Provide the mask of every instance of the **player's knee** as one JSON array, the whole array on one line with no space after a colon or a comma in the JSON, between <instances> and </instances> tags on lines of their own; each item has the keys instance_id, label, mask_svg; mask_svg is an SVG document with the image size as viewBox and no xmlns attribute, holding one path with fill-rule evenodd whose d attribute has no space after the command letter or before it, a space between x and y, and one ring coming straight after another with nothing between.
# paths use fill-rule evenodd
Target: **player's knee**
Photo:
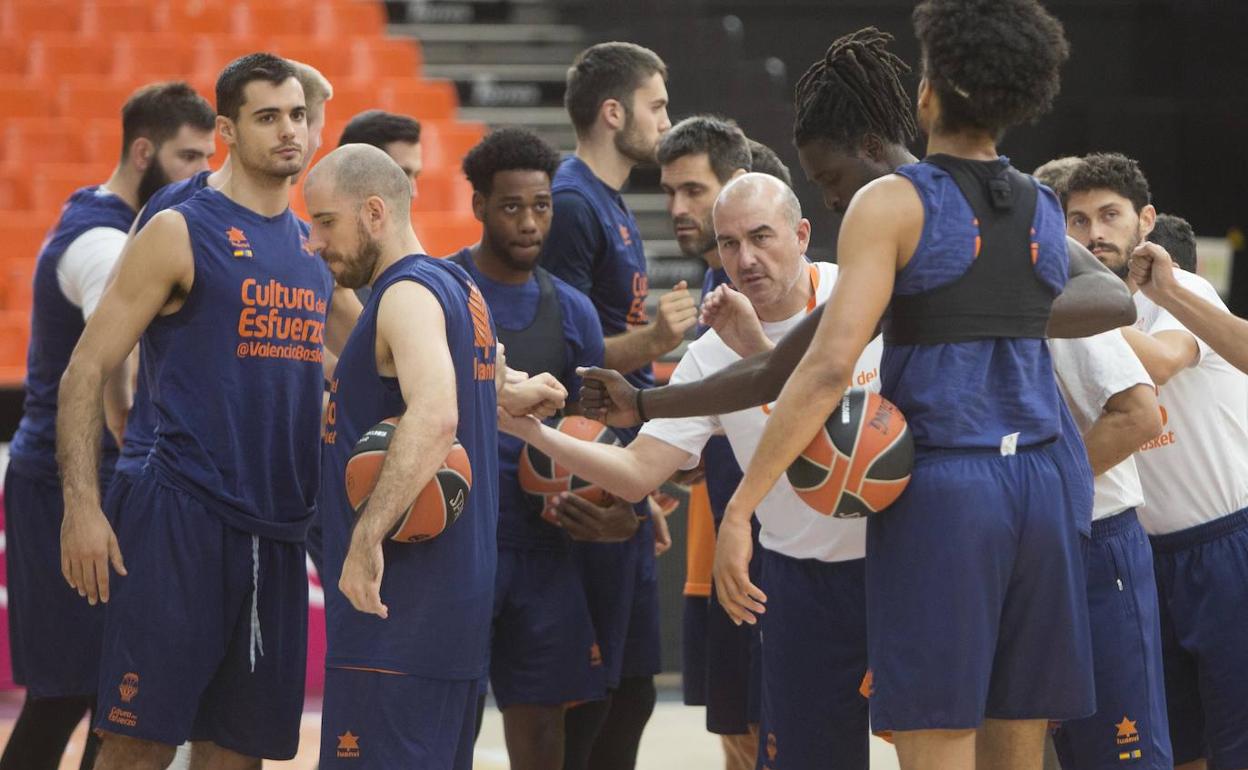
<instances>
[{"instance_id":1,"label":"player's knee","mask_svg":"<svg viewBox=\"0 0 1248 770\"><path fill-rule=\"evenodd\" d=\"M106 732L102 736L102 742L95 766L95 770L165 770L173 760L176 752L173 746Z\"/></svg>"},{"instance_id":2,"label":"player's knee","mask_svg":"<svg viewBox=\"0 0 1248 770\"><path fill-rule=\"evenodd\" d=\"M621 680L619 687L614 693L612 707L613 714L620 714L628 721L638 721L644 724L648 720L654 709L657 699L657 693L653 677L628 677Z\"/></svg>"},{"instance_id":3,"label":"player's knee","mask_svg":"<svg viewBox=\"0 0 1248 770\"><path fill-rule=\"evenodd\" d=\"M527 754L538 756L551 756L552 752L562 753L564 738L564 709L558 706L515 705L502 710L506 734L509 745L513 743Z\"/></svg>"},{"instance_id":4,"label":"player's knee","mask_svg":"<svg viewBox=\"0 0 1248 770\"><path fill-rule=\"evenodd\" d=\"M210 742L205 741L192 743L190 770L262 770L262 759L243 755Z\"/></svg>"}]
</instances>

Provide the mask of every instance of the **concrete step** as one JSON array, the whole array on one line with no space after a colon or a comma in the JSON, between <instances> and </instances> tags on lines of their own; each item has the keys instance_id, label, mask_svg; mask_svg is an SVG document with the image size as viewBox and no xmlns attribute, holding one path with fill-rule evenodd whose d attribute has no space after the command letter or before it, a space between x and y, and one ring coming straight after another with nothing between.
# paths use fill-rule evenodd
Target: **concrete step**
<instances>
[{"instance_id":1,"label":"concrete step","mask_svg":"<svg viewBox=\"0 0 1248 770\"><path fill-rule=\"evenodd\" d=\"M475 44L496 43L503 44L516 43L539 44L583 44L588 40L585 32L580 26L555 24L511 24L505 23L439 24L405 23L390 25L389 30L391 34L417 38L423 43L452 43Z\"/></svg>"}]
</instances>

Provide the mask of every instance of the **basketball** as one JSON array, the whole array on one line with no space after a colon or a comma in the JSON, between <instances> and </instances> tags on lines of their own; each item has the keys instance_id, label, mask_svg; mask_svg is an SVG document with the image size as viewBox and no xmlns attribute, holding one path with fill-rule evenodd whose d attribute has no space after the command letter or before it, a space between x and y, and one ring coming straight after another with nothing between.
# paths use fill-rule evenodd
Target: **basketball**
<instances>
[{"instance_id":1,"label":"basketball","mask_svg":"<svg viewBox=\"0 0 1248 770\"><path fill-rule=\"evenodd\" d=\"M913 439L906 420L896 406L878 394L859 388L852 388L846 392L839 405L812 441L787 470L787 478L799 497L808 505L821 513L839 518L858 518L877 513L894 502L907 486L914 460Z\"/></svg>"},{"instance_id":2,"label":"basketball","mask_svg":"<svg viewBox=\"0 0 1248 770\"><path fill-rule=\"evenodd\" d=\"M609 493L588 481L579 477L533 446L526 444L520 455L518 476L522 490L530 495L544 499L563 492L572 492L596 505L603 506L610 504L613 499ZM619 441L614 431L599 422L580 416L567 416L556 420L552 426L561 432L577 439L612 445L619 445Z\"/></svg>"},{"instance_id":3,"label":"basketball","mask_svg":"<svg viewBox=\"0 0 1248 770\"><path fill-rule=\"evenodd\" d=\"M430 539L440 534L457 519L464 509L472 484L472 473L467 453L457 440L434 477L425 485L389 536L391 540L403 543L412 543ZM365 432L355 444L345 469L345 483L348 499L352 507L358 514L366 504L376 483L393 434L399 422L399 418L388 418Z\"/></svg>"}]
</instances>

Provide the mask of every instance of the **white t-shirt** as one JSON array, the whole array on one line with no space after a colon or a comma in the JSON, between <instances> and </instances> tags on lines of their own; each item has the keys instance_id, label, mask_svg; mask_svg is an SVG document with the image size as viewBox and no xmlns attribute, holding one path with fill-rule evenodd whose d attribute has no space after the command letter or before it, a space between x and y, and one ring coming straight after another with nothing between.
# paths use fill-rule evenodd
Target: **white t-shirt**
<instances>
[{"instance_id":1,"label":"white t-shirt","mask_svg":"<svg viewBox=\"0 0 1248 770\"><path fill-rule=\"evenodd\" d=\"M86 231L73 240L62 255L57 266L57 277L60 290L71 303L82 309L84 320L88 319L95 309L107 284L108 276L119 257L126 241L127 233L111 227L97 227Z\"/></svg>"},{"instance_id":2,"label":"white t-shirt","mask_svg":"<svg viewBox=\"0 0 1248 770\"><path fill-rule=\"evenodd\" d=\"M840 519L821 514L803 503L783 474L755 511L761 526L760 540L764 547L793 558L811 558L832 562L864 558L866 519ZM688 452L690 456L686 468L695 466L706 443L712 435L725 434L740 465L747 468L763 433L772 404L717 416L650 420L642 429L641 433ZM711 330L690 345L672 375L672 383L699 381L741 359ZM851 384L878 391L882 339L878 337L867 346L859 360ZM837 266L829 263L817 263L818 284L815 293L816 305L826 301L836 280ZM808 311L803 311L783 321L763 324L763 331L770 341L777 341L802 320Z\"/></svg>"},{"instance_id":3,"label":"white t-shirt","mask_svg":"<svg viewBox=\"0 0 1248 770\"><path fill-rule=\"evenodd\" d=\"M1146 502L1140 513L1142 524L1150 534L1162 534L1188 529L1248 507L1248 428L1245 424L1245 405L1248 401L1248 377L1234 368L1198 337L1199 363L1176 374L1157 393L1163 416L1163 434L1143 446L1136 456ZM1168 330L1188 331L1168 312L1137 291L1134 298L1137 311L1136 328L1151 335ZM1179 283L1202 298L1225 310L1226 306L1210 283L1197 275L1178 269L1174 270Z\"/></svg>"},{"instance_id":4,"label":"white t-shirt","mask_svg":"<svg viewBox=\"0 0 1248 770\"><path fill-rule=\"evenodd\" d=\"M1107 401L1116 394L1141 384L1153 387L1153 381L1119 330L1115 329L1092 337L1077 339L1051 339L1049 346L1058 382L1064 398L1081 433L1086 434L1103 412ZM1144 504L1144 496L1134 457L1128 458L1095 478L1093 520L1105 518Z\"/></svg>"}]
</instances>

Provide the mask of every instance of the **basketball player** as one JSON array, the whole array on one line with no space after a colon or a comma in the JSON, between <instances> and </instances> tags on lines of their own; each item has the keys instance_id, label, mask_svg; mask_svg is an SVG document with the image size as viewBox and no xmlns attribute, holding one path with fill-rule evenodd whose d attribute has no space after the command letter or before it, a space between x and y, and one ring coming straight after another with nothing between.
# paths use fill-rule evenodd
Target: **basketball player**
<instances>
[{"instance_id":1,"label":"basketball player","mask_svg":"<svg viewBox=\"0 0 1248 770\"><path fill-rule=\"evenodd\" d=\"M345 127L339 141L339 146L354 143L368 144L380 148L399 164L411 182L413 198L417 197L417 181L423 169L423 157L421 143L421 124L412 117L378 110L368 110L353 117Z\"/></svg>"},{"instance_id":2,"label":"basketball player","mask_svg":"<svg viewBox=\"0 0 1248 770\"><path fill-rule=\"evenodd\" d=\"M206 187L188 201L154 217L127 248L115 279L89 322L63 378L57 443L67 505L62 537L62 570L67 581L92 601L107 601L96 728L105 735L97 768L165 768L182 742L194 740L192 762L205 767L259 768L261 757L290 758L297 749L306 651L307 585L302 540L314 503L320 430L321 348L333 277L306 247L300 223L289 210L290 179L302 169L308 139L303 91L287 61L267 54L252 54L231 62L217 79L217 128L232 154L231 173L219 191ZM101 510L94 478L100 450L89 438L99 433L101 381L123 360L144 332L152 370L152 399L158 415L155 443L116 516L116 536Z\"/></svg>"},{"instance_id":3,"label":"basketball player","mask_svg":"<svg viewBox=\"0 0 1248 770\"><path fill-rule=\"evenodd\" d=\"M411 186L408 177L381 149L359 144L337 148L311 170L305 190L312 220L311 246L321 252L340 284L351 289L372 282L375 290L339 357L327 420L322 478L327 583L341 589L327 591L328 649L321 767L373 767L470 768L477 682L484 672L488 652L489 619L496 552L497 470L494 326L480 294L464 272L452 263L427 257L410 226ZM384 543L414 497L432 477L456 440L466 449L473 471L473 486L461 518L438 537L421 544ZM357 438L379 421L402 416L367 506L357 518L345 495L345 467Z\"/></svg>"},{"instance_id":4,"label":"basketball player","mask_svg":"<svg viewBox=\"0 0 1248 770\"><path fill-rule=\"evenodd\" d=\"M104 608L84 604L57 579L56 560L63 509L55 455L57 387L74 345L100 300L107 275L118 258L135 213L161 183L183 178L205 167L214 150L212 107L183 82L150 85L134 93L122 108L123 141L120 161L107 182L81 189L71 195L39 255L36 266L24 414L11 445L5 483L10 648L16 682L27 689L26 699L0 762L2 770L57 768L69 736L84 714L94 711ZM112 436L94 436L93 441L103 440L97 484L107 487L117 450ZM81 766L91 768L99 741L90 736Z\"/></svg>"},{"instance_id":5,"label":"basketball player","mask_svg":"<svg viewBox=\"0 0 1248 770\"><path fill-rule=\"evenodd\" d=\"M333 98L333 87L326 77L314 67L295 60L287 60L295 71L295 75L304 91L307 107L308 143L305 153L302 170L291 182L297 182L313 161L323 144L323 131L326 121L326 102Z\"/></svg>"},{"instance_id":6,"label":"basketball player","mask_svg":"<svg viewBox=\"0 0 1248 770\"><path fill-rule=\"evenodd\" d=\"M1175 764L1183 769L1248 767L1248 637L1248 431L1243 422L1243 406L1248 395L1248 380L1172 314L1141 293L1135 293L1139 321L1123 332L1158 387L1165 432L1142 446L1136 456L1146 503L1138 512L1152 543L1160 607L1166 695ZM1154 244L1143 244L1154 218L1147 181L1136 162L1116 153L1088 155L1067 182L1067 232L1088 244L1103 262L1127 281L1132 254L1152 253L1154 269L1164 251ZM1190 272L1171 270L1168 277L1204 302L1225 312L1225 306L1208 282Z\"/></svg>"},{"instance_id":7,"label":"basketball player","mask_svg":"<svg viewBox=\"0 0 1248 770\"><path fill-rule=\"evenodd\" d=\"M599 314L605 338L605 366L623 372L639 387L653 383L650 361L675 348L696 319L695 303L682 282L661 299L655 323L648 322L645 306L648 289L645 254L637 224L619 192L634 165L653 162L659 137L669 128L665 64L654 52L634 44L613 42L593 46L579 53L568 71L564 102L577 135L576 153L562 162L554 181L554 217L541 262L550 272L589 296ZM659 671L658 601L654 546L657 530L645 504L636 510L646 520L633 538L622 544L577 543L575 551L584 568L586 586L604 658L612 699L569 710L566 769L632 769L641 735L655 704L653 675Z\"/></svg>"},{"instance_id":8,"label":"basketball player","mask_svg":"<svg viewBox=\"0 0 1248 770\"><path fill-rule=\"evenodd\" d=\"M857 691L867 669L863 577L864 522L827 517L806 507L783 479L758 507L762 544L761 573L774 601L763 631L761 732L768 736L756 759L762 767L868 767L867 702ZM753 172L727 183L714 206L714 230L724 267L751 304L768 339L776 340L831 294L839 269L830 263L810 264L803 258L811 230L791 189L774 177ZM637 499L680 468L695 467L709 437L723 431L739 463L748 463L768 418L766 409L758 408L713 417L655 421L646 425L638 439L626 448L578 442L528 420L516 426L526 439L578 474L617 494ZM689 346L672 378L676 382L700 379L740 358L715 332L709 332ZM858 362L861 378L874 380L879 360L879 343Z\"/></svg>"},{"instance_id":9,"label":"basketball player","mask_svg":"<svg viewBox=\"0 0 1248 770\"><path fill-rule=\"evenodd\" d=\"M721 735L729 770L752 767L757 753L759 690L754 674L761 676L761 667L751 665L750 647L757 643L757 633L731 625L717 603L710 602L714 523L709 529L710 538L696 538L698 508L690 501L687 569L704 562L708 571L699 581L691 573L687 582L705 585L705 594L686 595L682 623L683 677L686 704L707 706L706 723L709 731ZM749 141L738 127L713 116L695 116L679 122L661 138L657 153L663 187L678 245L685 256L703 259L709 265L701 287L704 297L729 280L718 253L712 216L712 206L727 182L750 171L756 159ZM742 475L725 436L711 437L702 453L708 512L716 520ZM699 327L699 336L709 327ZM704 559L699 550L708 550Z\"/></svg>"},{"instance_id":10,"label":"basketball player","mask_svg":"<svg viewBox=\"0 0 1248 770\"><path fill-rule=\"evenodd\" d=\"M557 768L563 766L565 705L605 698L605 673L579 569L572 557L569 537L585 539L580 520L564 516L559 529L541 518L543 502L522 492L517 473L523 442L507 434L498 435L498 568L494 588L490 675L495 699L501 711L511 767L517 770ZM602 364L603 342L598 316L588 298L537 265L552 217L551 183L559 164L559 153L527 129L507 128L492 132L463 158L464 173L474 188L473 211L483 227L481 241L451 257L478 286L491 312L499 339L507 345L508 366L531 374L543 372L556 376L570 394L579 391L576 367ZM630 506L620 505L630 527L620 534L625 541L638 527Z\"/></svg>"}]
</instances>

